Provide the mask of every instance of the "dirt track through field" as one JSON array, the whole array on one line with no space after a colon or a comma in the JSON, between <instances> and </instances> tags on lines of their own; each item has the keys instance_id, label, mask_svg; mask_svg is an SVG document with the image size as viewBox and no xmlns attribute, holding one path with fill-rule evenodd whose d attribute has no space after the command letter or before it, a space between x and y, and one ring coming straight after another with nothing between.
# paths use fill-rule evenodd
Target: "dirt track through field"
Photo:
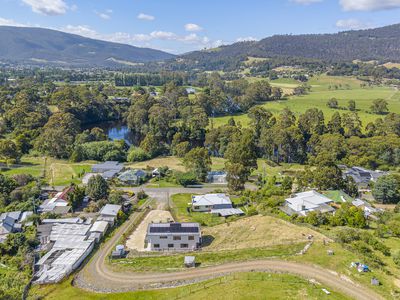
<instances>
[{"instance_id":1,"label":"dirt track through field","mask_svg":"<svg viewBox=\"0 0 400 300\"><path fill-rule=\"evenodd\" d=\"M148 273L118 272L111 269L106 262L108 255L115 246L118 240L128 227L140 217L140 213L134 213L101 248L86 265L77 276L74 282L76 286L89 290L97 292L113 293L130 291L142 289L150 289L168 287L173 287L188 284L237 272L263 271L268 272L277 272L288 273L302 277L315 280L319 282L329 289L329 287L352 298L365 300L380 299L384 299L373 291L368 288L354 284L343 279L338 275L333 272L317 266L292 262L273 260L262 260L231 263L211 267L192 269L178 272L168 273Z\"/></svg>"}]
</instances>

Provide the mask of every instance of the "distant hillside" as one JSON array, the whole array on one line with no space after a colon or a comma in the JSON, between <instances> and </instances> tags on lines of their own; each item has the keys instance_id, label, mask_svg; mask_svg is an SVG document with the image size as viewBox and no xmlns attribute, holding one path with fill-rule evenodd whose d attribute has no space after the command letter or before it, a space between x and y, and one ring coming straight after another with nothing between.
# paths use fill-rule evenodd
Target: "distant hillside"
<instances>
[{"instance_id":1,"label":"distant hillside","mask_svg":"<svg viewBox=\"0 0 400 300\"><path fill-rule=\"evenodd\" d=\"M152 49L135 47L128 45L121 44L91 39L76 35L48 29L38 28L12 27L8 26L0 26L0 61L6 61L19 63L70 66L96 66L100 67L121 66L130 66L136 63L164 60L174 57L172 54Z\"/></svg>"},{"instance_id":2,"label":"distant hillside","mask_svg":"<svg viewBox=\"0 0 400 300\"><path fill-rule=\"evenodd\" d=\"M278 35L266 38L257 42L243 42L217 48L210 50L192 52L182 56L183 58L194 61L200 64L218 65L224 62L232 64L232 59L244 58L249 56L260 57L293 57L300 58L317 59L329 62L360 60L366 61L375 60L396 62L400 62L400 24L380 28L364 30L342 32L335 34L282 35Z\"/></svg>"}]
</instances>

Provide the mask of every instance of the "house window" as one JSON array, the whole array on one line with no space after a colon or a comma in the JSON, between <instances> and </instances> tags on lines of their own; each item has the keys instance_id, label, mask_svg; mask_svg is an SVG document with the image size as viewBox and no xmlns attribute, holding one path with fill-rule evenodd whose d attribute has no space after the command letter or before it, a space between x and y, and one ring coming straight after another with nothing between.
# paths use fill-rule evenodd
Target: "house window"
<instances>
[{"instance_id":1,"label":"house window","mask_svg":"<svg viewBox=\"0 0 400 300\"><path fill-rule=\"evenodd\" d=\"M173 240L181 240L181 236L175 236L174 235Z\"/></svg>"},{"instance_id":2,"label":"house window","mask_svg":"<svg viewBox=\"0 0 400 300\"><path fill-rule=\"evenodd\" d=\"M153 247L156 248L160 248L160 244L154 244Z\"/></svg>"},{"instance_id":3,"label":"house window","mask_svg":"<svg viewBox=\"0 0 400 300\"><path fill-rule=\"evenodd\" d=\"M188 240L194 240L194 236L188 236Z\"/></svg>"},{"instance_id":4,"label":"house window","mask_svg":"<svg viewBox=\"0 0 400 300\"><path fill-rule=\"evenodd\" d=\"M195 206L194 205L193 209L197 210L201 208L199 206Z\"/></svg>"},{"instance_id":5,"label":"house window","mask_svg":"<svg viewBox=\"0 0 400 300\"><path fill-rule=\"evenodd\" d=\"M168 248L174 248L174 244L168 244Z\"/></svg>"},{"instance_id":6,"label":"house window","mask_svg":"<svg viewBox=\"0 0 400 300\"><path fill-rule=\"evenodd\" d=\"M188 248L188 244L181 244L181 246L180 244L181 248Z\"/></svg>"},{"instance_id":7,"label":"house window","mask_svg":"<svg viewBox=\"0 0 400 300\"><path fill-rule=\"evenodd\" d=\"M167 239L169 237L165 236L160 236L160 239Z\"/></svg>"}]
</instances>

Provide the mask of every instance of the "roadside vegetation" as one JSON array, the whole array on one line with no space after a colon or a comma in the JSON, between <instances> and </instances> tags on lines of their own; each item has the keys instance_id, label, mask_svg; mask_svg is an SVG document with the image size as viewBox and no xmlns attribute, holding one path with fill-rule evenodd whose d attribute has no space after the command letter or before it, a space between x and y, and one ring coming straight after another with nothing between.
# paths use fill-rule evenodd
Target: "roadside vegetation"
<instances>
[{"instance_id":1,"label":"roadside vegetation","mask_svg":"<svg viewBox=\"0 0 400 300\"><path fill-rule=\"evenodd\" d=\"M302 298L319 300L322 299L328 299L343 300L348 298L328 288L331 294L327 295L322 291L323 285L314 284L305 279L290 275L284 274L254 273L239 273L236 274L178 288L147 291L143 291L109 294L106 296L81 290L72 286L70 278L59 285L39 286L35 286L32 290L28 299L33 300L38 296L44 297L49 300L65 300L78 298L84 300L96 300L105 299L116 300L133 299L144 300L163 299L167 300L172 299L191 299L195 300L207 298L211 293L216 299L223 298L248 299L251 298L255 299L262 298L266 295L271 298L277 299L290 298Z\"/></svg>"}]
</instances>

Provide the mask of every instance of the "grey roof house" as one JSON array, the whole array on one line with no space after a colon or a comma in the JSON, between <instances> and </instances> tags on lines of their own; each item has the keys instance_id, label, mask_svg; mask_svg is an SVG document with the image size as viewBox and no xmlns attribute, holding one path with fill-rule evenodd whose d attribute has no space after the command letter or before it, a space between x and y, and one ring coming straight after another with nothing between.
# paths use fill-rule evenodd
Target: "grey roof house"
<instances>
[{"instance_id":1,"label":"grey roof house","mask_svg":"<svg viewBox=\"0 0 400 300\"><path fill-rule=\"evenodd\" d=\"M352 177L357 185L362 186L367 186L371 181L374 182L380 177L388 174L387 172L379 171L380 170L374 171L359 167L353 167L346 169L343 173L344 178L348 177Z\"/></svg>"},{"instance_id":2,"label":"grey roof house","mask_svg":"<svg viewBox=\"0 0 400 300\"><path fill-rule=\"evenodd\" d=\"M19 232L22 230L22 224L27 218L33 214L33 212L29 212L13 211L15 212L10 212L2 213L0 216L0 243L2 243L7 237L10 233L14 233Z\"/></svg>"},{"instance_id":3,"label":"grey roof house","mask_svg":"<svg viewBox=\"0 0 400 300\"><path fill-rule=\"evenodd\" d=\"M133 184L137 185L141 183L141 181L147 177L147 173L145 171L138 169L133 169L135 170L130 169L122 173L118 176L118 179L122 182L126 184Z\"/></svg>"}]
</instances>

